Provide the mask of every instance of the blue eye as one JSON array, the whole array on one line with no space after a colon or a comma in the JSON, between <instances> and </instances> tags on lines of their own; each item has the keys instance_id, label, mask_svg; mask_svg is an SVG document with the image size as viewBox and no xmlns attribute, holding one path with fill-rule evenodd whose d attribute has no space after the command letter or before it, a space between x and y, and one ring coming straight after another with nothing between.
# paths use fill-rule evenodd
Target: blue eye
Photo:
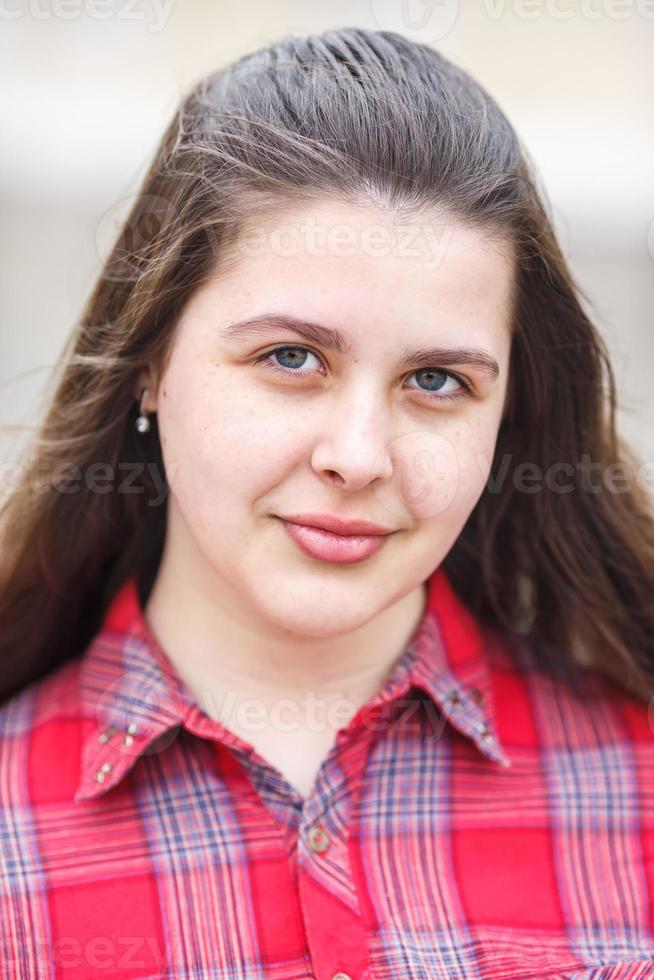
<instances>
[{"instance_id":1,"label":"blue eye","mask_svg":"<svg viewBox=\"0 0 654 980\"><path fill-rule=\"evenodd\" d=\"M302 347L294 347L288 346L286 347L279 347L269 353L269 357L280 355L290 363L282 367L282 370L289 370L293 373L298 373L303 375L311 372L295 370L302 367L306 360L307 356L318 357L306 348ZM279 368L279 364L273 363L271 366Z\"/></svg>"},{"instance_id":2,"label":"blue eye","mask_svg":"<svg viewBox=\"0 0 654 980\"><path fill-rule=\"evenodd\" d=\"M455 374L436 367L418 369L412 374L426 378L428 383L436 386L431 390L419 388L413 389L433 400L455 400L472 395L472 388L467 381ZM315 358L320 361L317 355L309 349L301 345L281 345L265 353L255 360L256 364L262 363L273 370L288 376L293 375L303 377L311 375L313 371L303 369L307 356ZM455 391L443 391L448 379L452 379L457 382L461 390ZM271 359L279 357L288 361L291 366L282 366Z\"/></svg>"},{"instance_id":3,"label":"blue eye","mask_svg":"<svg viewBox=\"0 0 654 980\"><path fill-rule=\"evenodd\" d=\"M432 390L424 389L416 389L430 397L449 398L458 398L463 396L463 392L442 391L448 379L456 381L466 392L470 390L465 382L456 375L441 369L435 368L424 368L414 372L414 375L419 376L421 375L429 381L427 382L436 386Z\"/></svg>"}]
</instances>

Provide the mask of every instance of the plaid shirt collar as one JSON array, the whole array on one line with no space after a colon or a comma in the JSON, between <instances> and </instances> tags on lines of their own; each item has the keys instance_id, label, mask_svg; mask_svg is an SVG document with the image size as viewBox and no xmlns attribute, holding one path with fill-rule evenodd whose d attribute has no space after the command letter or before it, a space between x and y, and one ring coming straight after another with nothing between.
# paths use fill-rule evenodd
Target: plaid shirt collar
<instances>
[{"instance_id":1,"label":"plaid shirt collar","mask_svg":"<svg viewBox=\"0 0 654 980\"><path fill-rule=\"evenodd\" d=\"M82 722L81 773L74 801L96 798L120 782L140 756L163 749L174 740L182 727L201 737L219 739L242 750L243 742L217 721L208 717L178 676L172 664L148 626L140 602L135 576L125 581L113 597L99 629L81 659L79 671L79 711ZM497 738L493 708L491 679L487 653L491 637L483 632L453 590L443 568L438 567L428 581L428 600L424 616L409 645L377 695L360 710L365 712L401 697L414 685L428 695L446 720L471 740L488 759L504 767L512 764Z\"/></svg>"}]
</instances>

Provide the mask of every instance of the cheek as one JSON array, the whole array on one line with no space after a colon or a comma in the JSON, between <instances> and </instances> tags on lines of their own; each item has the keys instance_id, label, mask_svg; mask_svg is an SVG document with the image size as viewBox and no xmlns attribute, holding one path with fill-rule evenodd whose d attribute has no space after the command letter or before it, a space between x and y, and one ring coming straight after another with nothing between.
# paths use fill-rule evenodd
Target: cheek
<instances>
[{"instance_id":1,"label":"cheek","mask_svg":"<svg viewBox=\"0 0 654 980\"><path fill-rule=\"evenodd\" d=\"M497 428L494 420L479 418L472 422L463 422L453 419L450 424L440 426L438 431L423 429L404 434L395 440L392 447L395 463L396 479L380 487L377 492L386 510L399 516L409 510L416 521L429 521L444 522L462 526L483 492L492 461Z\"/></svg>"},{"instance_id":2,"label":"cheek","mask_svg":"<svg viewBox=\"0 0 654 980\"><path fill-rule=\"evenodd\" d=\"M452 500L451 511L455 518L463 525L484 491L491 467L494 454L498 425L495 413L489 413L485 418L482 414L474 420L456 430L451 436L452 452L455 463L453 479L456 483L456 493Z\"/></svg>"},{"instance_id":3,"label":"cheek","mask_svg":"<svg viewBox=\"0 0 654 980\"><path fill-rule=\"evenodd\" d=\"M184 386L171 380L167 387L168 394L159 413L159 423L165 467L171 489L177 496L198 506L209 500L210 507L215 510L218 493L226 501L229 496L254 497L268 490L287 469L295 448L299 451L301 427L295 439L287 417L278 412L267 411L260 398L235 383L227 371L213 372L204 379L195 379L193 385Z\"/></svg>"}]
</instances>

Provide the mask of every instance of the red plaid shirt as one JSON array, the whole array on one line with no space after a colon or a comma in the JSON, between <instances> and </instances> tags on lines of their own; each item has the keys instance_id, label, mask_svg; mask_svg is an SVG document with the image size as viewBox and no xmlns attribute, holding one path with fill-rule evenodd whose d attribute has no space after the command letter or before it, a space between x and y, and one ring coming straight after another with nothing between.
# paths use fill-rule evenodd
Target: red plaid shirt
<instances>
[{"instance_id":1,"label":"red plaid shirt","mask_svg":"<svg viewBox=\"0 0 654 980\"><path fill-rule=\"evenodd\" d=\"M654 977L654 741L648 708L588 671L590 698L584 702L537 670L524 645L510 654L471 618L439 568L429 580L429 600L423 621L382 688L340 731L306 800L251 746L202 711L146 626L134 579L122 585L89 649L7 701L0 710L0 950L2 978L223 978L227 980L403 980L407 978L512 978L596 980Z\"/></svg>"}]
</instances>

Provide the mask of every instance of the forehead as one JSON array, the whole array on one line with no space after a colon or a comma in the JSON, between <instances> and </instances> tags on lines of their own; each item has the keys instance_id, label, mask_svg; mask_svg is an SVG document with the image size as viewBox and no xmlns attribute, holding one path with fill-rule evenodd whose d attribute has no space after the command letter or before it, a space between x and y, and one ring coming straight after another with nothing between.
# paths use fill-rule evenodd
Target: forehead
<instances>
[{"instance_id":1,"label":"forehead","mask_svg":"<svg viewBox=\"0 0 654 980\"><path fill-rule=\"evenodd\" d=\"M220 300L221 320L227 321L276 307L284 312L338 325L356 339L360 327L369 338L371 323L376 327L374 333L382 336L387 329L391 338L409 330L413 335L446 334L451 342L462 331L479 335L479 339L510 332L514 263L511 246L488 230L475 228L455 218L434 211L404 216L389 213L378 206L355 205L341 200L327 199L280 213L250 219L244 227L229 267L207 283L213 297Z\"/></svg>"},{"instance_id":2,"label":"forehead","mask_svg":"<svg viewBox=\"0 0 654 980\"><path fill-rule=\"evenodd\" d=\"M240 239L236 244L236 254L242 259L257 257L279 260L280 264L285 260L353 259L358 260L372 259L382 267L389 268L395 260L404 260L406 266L417 265L427 270L446 260L453 268L458 260L477 264L512 265L513 250L506 238L487 228L475 226L442 210L432 209L409 213L401 213L372 203L356 204L341 199L325 198L296 207L250 217L242 224Z\"/></svg>"}]
</instances>

